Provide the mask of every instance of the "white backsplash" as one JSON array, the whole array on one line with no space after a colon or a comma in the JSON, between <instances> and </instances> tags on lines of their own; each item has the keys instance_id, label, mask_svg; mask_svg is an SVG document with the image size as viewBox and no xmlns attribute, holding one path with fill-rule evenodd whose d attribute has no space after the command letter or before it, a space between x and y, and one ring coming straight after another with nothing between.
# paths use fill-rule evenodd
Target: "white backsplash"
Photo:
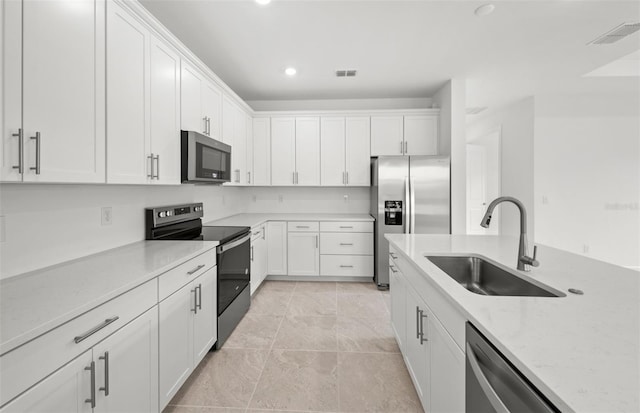
<instances>
[{"instance_id":1,"label":"white backsplash","mask_svg":"<svg viewBox=\"0 0 640 413\"><path fill-rule=\"evenodd\" d=\"M369 213L369 188L354 187L350 188L342 187L255 187L246 189L246 198L247 202L245 212L260 213Z\"/></svg>"}]
</instances>

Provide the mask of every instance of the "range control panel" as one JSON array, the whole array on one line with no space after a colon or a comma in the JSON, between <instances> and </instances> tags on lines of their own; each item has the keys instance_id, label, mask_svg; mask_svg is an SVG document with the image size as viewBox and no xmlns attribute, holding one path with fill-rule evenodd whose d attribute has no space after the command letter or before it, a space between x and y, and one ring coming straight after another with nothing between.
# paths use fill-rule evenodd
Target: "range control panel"
<instances>
[{"instance_id":1,"label":"range control panel","mask_svg":"<svg viewBox=\"0 0 640 413\"><path fill-rule=\"evenodd\" d=\"M384 203L384 215L385 225L389 225L398 226L403 225L402 219L403 211L403 201L385 200Z\"/></svg>"},{"instance_id":2,"label":"range control panel","mask_svg":"<svg viewBox=\"0 0 640 413\"><path fill-rule=\"evenodd\" d=\"M147 221L152 220L151 225L152 227L156 227L172 223L185 221L203 217L203 203L195 203L193 204L180 205L145 209Z\"/></svg>"}]
</instances>

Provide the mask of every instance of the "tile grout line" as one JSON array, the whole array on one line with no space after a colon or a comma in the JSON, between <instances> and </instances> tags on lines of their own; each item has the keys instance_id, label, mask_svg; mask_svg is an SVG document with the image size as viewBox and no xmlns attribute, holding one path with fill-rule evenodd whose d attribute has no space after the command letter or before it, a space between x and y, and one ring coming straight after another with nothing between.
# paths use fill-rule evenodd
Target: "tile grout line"
<instances>
[{"instance_id":1,"label":"tile grout line","mask_svg":"<svg viewBox=\"0 0 640 413\"><path fill-rule=\"evenodd\" d=\"M266 367L266 365L271 354L276 340L278 335L286 316L288 309L298 285L298 281L291 293L283 315L270 347L268 351L267 356L261 370L260 374L249 399L246 407L245 412L249 410L256 391Z\"/></svg>"}]
</instances>

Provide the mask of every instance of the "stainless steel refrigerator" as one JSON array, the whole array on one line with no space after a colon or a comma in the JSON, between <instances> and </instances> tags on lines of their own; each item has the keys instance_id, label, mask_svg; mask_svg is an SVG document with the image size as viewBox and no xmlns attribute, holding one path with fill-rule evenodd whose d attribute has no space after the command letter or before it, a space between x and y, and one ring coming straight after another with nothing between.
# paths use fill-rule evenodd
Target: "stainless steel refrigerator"
<instances>
[{"instance_id":1,"label":"stainless steel refrigerator","mask_svg":"<svg viewBox=\"0 0 640 413\"><path fill-rule=\"evenodd\" d=\"M375 280L379 288L387 288L389 283L388 254L389 249L388 242L384 237L385 234L415 233L432 234L451 234L450 211L450 158L439 156L388 156L371 159L372 176L370 213L376 218L374 239L375 247Z\"/></svg>"}]
</instances>

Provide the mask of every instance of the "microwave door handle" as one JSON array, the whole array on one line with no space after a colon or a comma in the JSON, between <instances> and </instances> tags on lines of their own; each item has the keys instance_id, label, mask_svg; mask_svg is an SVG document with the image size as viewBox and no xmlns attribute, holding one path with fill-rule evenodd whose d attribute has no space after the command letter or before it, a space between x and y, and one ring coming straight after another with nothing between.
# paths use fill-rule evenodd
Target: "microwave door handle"
<instances>
[{"instance_id":1,"label":"microwave door handle","mask_svg":"<svg viewBox=\"0 0 640 413\"><path fill-rule=\"evenodd\" d=\"M496 413L509 413L509 411L498 395L495 391L482 371L471 345L467 342L466 347L466 357L475 379L480 386L483 393L486 397Z\"/></svg>"},{"instance_id":2,"label":"microwave door handle","mask_svg":"<svg viewBox=\"0 0 640 413\"><path fill-rule=\"evenodd\" d=\"M251 239L251 233L250 233L245 236L241 238L228 243L226 243L217 247L217 253L222 253L230 250L242 244L247 241Z\"/></svg>"}]
</instances>

